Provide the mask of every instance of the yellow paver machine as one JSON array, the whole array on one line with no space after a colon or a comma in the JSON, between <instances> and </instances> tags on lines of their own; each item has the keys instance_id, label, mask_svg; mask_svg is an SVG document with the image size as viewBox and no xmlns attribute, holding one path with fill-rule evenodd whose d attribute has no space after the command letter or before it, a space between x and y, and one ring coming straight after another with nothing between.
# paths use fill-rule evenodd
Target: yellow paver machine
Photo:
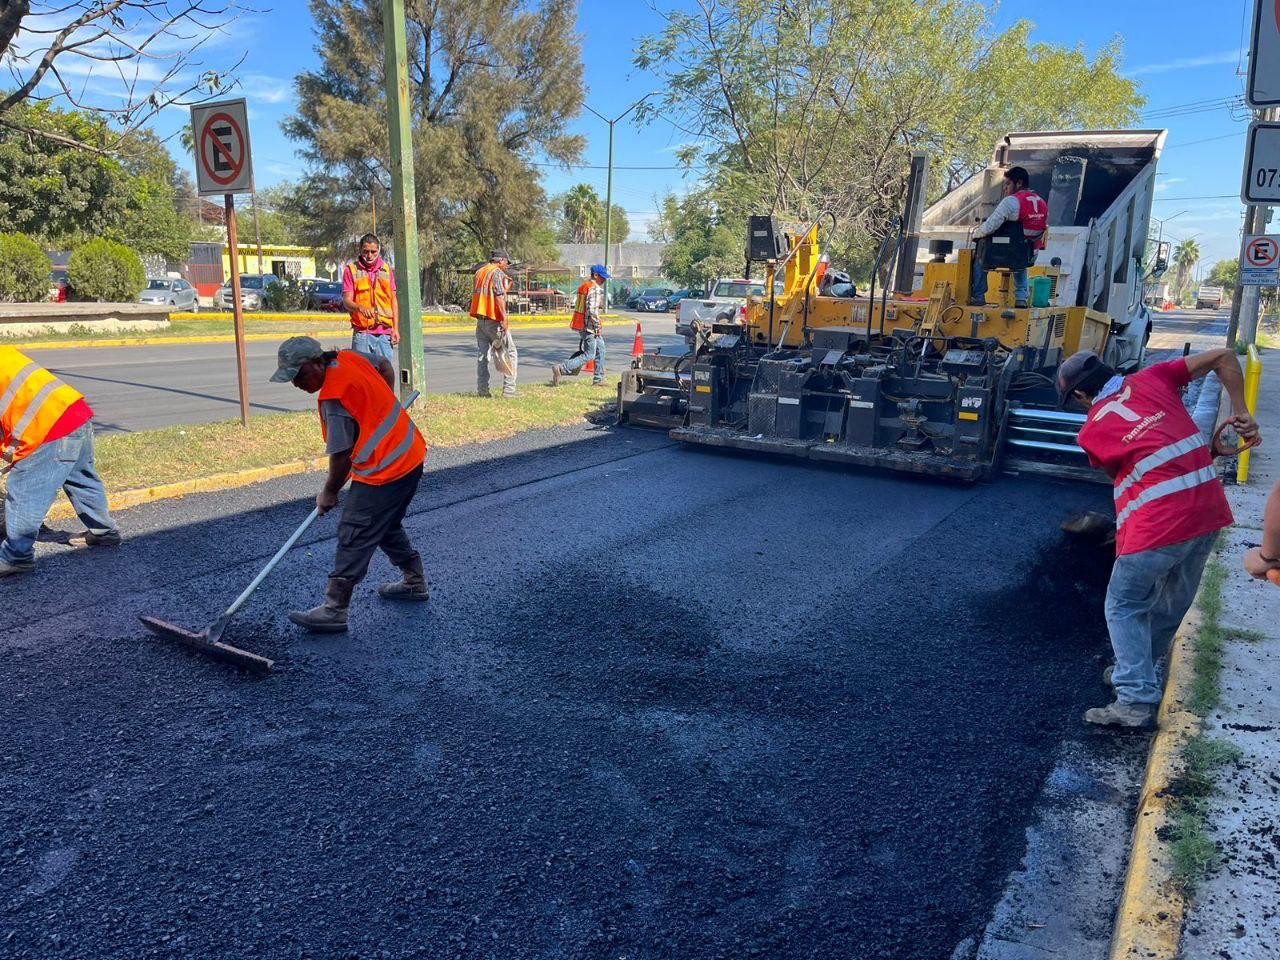
<instances>
[{"instance_id":1,"label":"yellow paver machine","mask_svg":"<svg viewBox=\"0 0 1280 960\"><path fill-rule=\"evenodd\" d=\"M1167 252L1148 243L1151 204L1164 130L1011 133L998 144L989 167L925 209L927 157L913 157L903 218L882 245L873 275L887 274L892 282L860 291L841 273L829 270L820 242L832 212L789 233L774 217L752 217L746 259L763 264L768 281L783 279L782 293L749 299L745 313L696 329L690 349L680 354L645 354L624 374L619 396L620 421L669 429L673 438L696 444L972 480L988 478L1001 469L1096 479L1075 439L1084 415L1060 408L1053 377L1062 359L1080 348L1094 349L1120 371L1139 367L1151 325L1142 286L1163 272ZM1047 245L1029 269L1031 294L1026 307L1015 306L1013 277L999 233L975 252L969 235L999 201L1003 171L1015 165L1029 170L1033 189L1049 202ZM986 304L969 305L973 257L989 268Z\"/></svg>"}]
</instances>

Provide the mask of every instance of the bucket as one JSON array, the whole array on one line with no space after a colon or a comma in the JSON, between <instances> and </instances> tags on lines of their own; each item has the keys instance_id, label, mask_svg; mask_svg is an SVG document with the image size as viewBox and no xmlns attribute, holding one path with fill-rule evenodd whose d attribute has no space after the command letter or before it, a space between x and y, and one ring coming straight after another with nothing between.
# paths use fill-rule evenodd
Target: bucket
<instances>
[{"instance_id":1,"label":"bucket","mask_svg":"<svg viewBox=\"0 0 1280 960\"><path fill-rule=\"evenodd\" d=\"M1031 293L1031 304L1035 307L1049 307L1051 298L1053 283L1052 278L1041 275L1032 277L1029 282Z\"/></svg>"}]
</instances>

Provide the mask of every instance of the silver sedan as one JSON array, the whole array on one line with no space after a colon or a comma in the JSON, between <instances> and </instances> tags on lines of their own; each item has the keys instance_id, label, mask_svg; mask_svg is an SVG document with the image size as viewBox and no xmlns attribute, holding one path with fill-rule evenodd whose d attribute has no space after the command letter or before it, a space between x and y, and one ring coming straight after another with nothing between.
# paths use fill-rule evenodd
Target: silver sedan
<instances>
[{"instance_id":1,"label":"silver sedan","mask_svg":"<svg viewBox=\"0 0 1280 960\"><path fill-rule=\"evenodd\" d=\"M197 291L188 281L176 278L149 278L146 286L139 297L139 302L149 304L166 304L178 311L197 312L199 307Z\"/></svg>"}]
</instances>

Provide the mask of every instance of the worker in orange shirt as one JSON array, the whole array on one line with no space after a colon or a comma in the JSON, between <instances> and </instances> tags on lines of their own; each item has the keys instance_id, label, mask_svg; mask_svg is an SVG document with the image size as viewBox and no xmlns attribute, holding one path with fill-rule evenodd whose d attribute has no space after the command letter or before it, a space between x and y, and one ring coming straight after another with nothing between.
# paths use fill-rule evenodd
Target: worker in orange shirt
<instances>
[{"instance_id":1,"label":"worker in orange shirt","mask_svg":"<svg viewBox=\"0 0 1280 960\"><path fill-rule=\"evenodd\" d=\"M302 336L287 339L278 350L278 368L271 378L272 382L290 382L307 393L318 394L318 406L329 459L328 476L315 502L322 514L337 506L339 492L350 477L351 481L339 525L336 556L323 603L309 610L289 612L290 620L311 631L329 633L347 631L348 609L354 588L365 576L374 553L379 547L402 573L402 580L382 585L378 594L391 600L428 601L429 591L421 558L401 524L421 481L427 443L394 394L395 370L387 359L348 350L326 352L314 338Z\"/></svg>"},{"instance_id":2,"label":"worker in orange shirt","mask_svg":"<svg viewBox=\"0 0 1280 960\"><path fill-rule=\"evenodd\" d=\"M71 538L72 543L93 546L114 546L120 543L118 528L109 513L107 493L94 464L93 411L79 392L14 347L0 347L0 473L7 474L4 521L0 526L0 578L35 570L35 543L45 517L60 489L65 493L87 530Z\"/></svg>"},{"instance_id":3,"label":"worker in orange shirt","mask_svg":"<svg viewBox=\"0 0 1280 960\"><path fill-rule=\"evenodd\" d=\"M394 347L400 342L398 300L393 272L382 257L380 239L370 232L360 239L358 260L346 264L342 276L343 305L349 312L353 332L351 349L395 362Z\"/></svg>"},{"instance_id":4,"label":"worker in orange shirt","mask_svg":"<svg viewBox=\"0 0 1280 960\"><path fill-rule=\"evenodd\" d=\"M476 271L470 315L476 319L477 367L477 393L481 396L490 396L490 382L489 361L492 353L499 362L495 363L503 377L503 398L516 397L517 367L517 349L510 334L506 298L512 282L506 271L510 265L510 257L504 249L493 249L489 260Z\"/></svg>"}]
</instances>

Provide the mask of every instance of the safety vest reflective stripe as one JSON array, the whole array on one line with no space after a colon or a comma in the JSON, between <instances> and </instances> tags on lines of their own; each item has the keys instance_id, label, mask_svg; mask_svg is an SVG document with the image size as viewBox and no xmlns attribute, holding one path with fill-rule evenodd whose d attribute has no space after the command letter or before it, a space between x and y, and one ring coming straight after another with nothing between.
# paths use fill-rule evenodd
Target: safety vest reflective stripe
<instances>
[{"instance_id":1,"label":"safety vest reflective stripe","mask_svg":"<svg viewBox=\"0 0 1280 960\"><path fill-rule=\"evenodd\" d=\"M361 445L354 459L355 462L363 462L373 455L377 447L396 425L403 410L397 402L374 431Z\"/></svg>"},{"instance_id":2,"label":"safety vest reflective stripe","mask_svg":"<svg viewBox=\"0 0 1280 960\"><path fill-rule=\"evenodd\" d=\"M1131 472L1114 487L1114 496L1117 502L1136 483L1151 470L1196 449L1206 446L1205 440L1201 434L1197 433L1159 449L1136 463Z\"/></svg>"},{"instance_id":3,"label":"safety vest reflective stripe","mask_svg":"<svg viewBox=\"0 0 1280 960\"><path fill-rule=\"evenodd\" d=\"M12 459L25 431L38 414L51 393L64 385L55 378L43 386L32 399L25 412L15 425L4 453L5 459Z\"/></svg>"},{"instance_id":4,"label":"safety vest reflective stripe","mask_svg":"<svg viewBox=\"0 0 1280 960\"><path fill-rule=\"evenodd\" d=\"M394 464L410 450L414 443L414 433L411 427L399 445L376 463L362 469L354 469L354 473L359 476L368 476L378 473ZM404 411L398 409L399 414Z\"/></svg>"},{"instance_id":5,"label":"safety vest reflective stripe","mask_svg":"<svg viewBox=\"0 0 1280 960\"><path fill-rule=\"evenodd\" d=\"M1217 478L1216 468L1211 465L1201 469L1177 476L1153 485L1146 489L1126 505L1117 515L1117 528L1122 527L1129 518L1138 510L1156 500L1176 493L1191 489L1202 484L1213 481Z\"/></svg>"},{"instance_id":6,"label":"safety vest reflective stripe","mask_svg":"<svg viewBox=\"0 0 1280 960\"><path fill-rule=\"evenodd\" d=\"M0 418L6 416L21 386L40 368L33 360L19 370L0 399Z\"/></svg>"}]
</instances>

